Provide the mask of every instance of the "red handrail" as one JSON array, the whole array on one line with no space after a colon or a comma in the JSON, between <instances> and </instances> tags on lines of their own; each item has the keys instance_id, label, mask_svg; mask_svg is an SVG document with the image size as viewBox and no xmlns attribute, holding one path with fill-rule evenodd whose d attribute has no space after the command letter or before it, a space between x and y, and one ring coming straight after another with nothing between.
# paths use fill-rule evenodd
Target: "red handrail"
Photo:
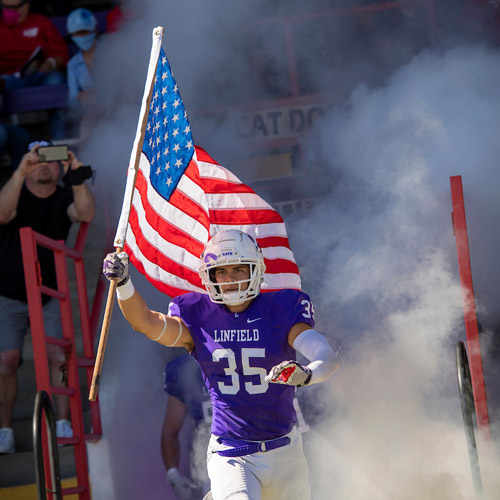
<instances>
[{"instance_id":1,"label":"red handrail","mask_svg":"<svg viewBox=\"0 0 500 500\"><path fill-rule=\"evenodd\" d=\"M102 428L98 401L89 402L92 430L92 434L85 434L78 368L86 369L87 382L90 386L94 362L94 341L98 316L102 307L102 280L98 283L91 314L90 316L83 257L83 249L88 230L88 223L81 223L74 248L67 247L63 241L56 241L40 234L27 227L20 229L20 235L25 276L36 375L37 391L44 390L50 394L67 394L70 398L70 409L74 438L58 438L59 444L74 444L74 455L78 487L63 490L63 495L78 493L80 500L90 500L90 490L87 455L85 442L98 440L102 433ZM65 348L67 356L67 388L56 388L51 385L46 343L59 345ZM46 335L43 319L42 293L58 299L60 304L63 340ZM77 357L67 262L67 258L73 259L75 268L76 287L83 346L83 356ZM37 254L38 245L53 251L56 271L57 289L43 286ZM46 463L46 470L49 470L47 442L44 442L44 459Z\"/></svg>"},{"instance_id":2,"label":"red handrail","mask_svg":"<svg viewBox=\"0 0 500 500\"><path fill-rule=\"evenodd\" d=\"M471 268L463 192L461 176L451 176L450 180L452 203L453 208L452 219L456 241L460 278L462 290L465 323L469 352L472 384L478 427L486 438L490 437L488 411L481 353L480 349L479 336Z\"/></svg>"}]
</instances>

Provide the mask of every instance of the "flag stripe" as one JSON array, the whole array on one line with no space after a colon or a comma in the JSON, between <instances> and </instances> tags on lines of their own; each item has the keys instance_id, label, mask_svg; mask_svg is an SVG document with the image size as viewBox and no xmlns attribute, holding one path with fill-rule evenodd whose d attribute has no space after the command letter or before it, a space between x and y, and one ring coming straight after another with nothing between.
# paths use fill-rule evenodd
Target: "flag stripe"
<instances>
[{"instance_id":1,"label":"flag stripe","mask_svg":"<svg viewBox=\"0 0 500 500\"><path fill-rule=\"evenodd\" d=\"M268 237L263 238L259 238L258 237L257 242L261 248L270 247L276 247L283 246L289 249L290 249L288 238L284 237L274 236L276 237L270 236ZM292 258L293 260L293 256L292 254Z\"/></svg>"},{"instance_id":2,"label":"flag stripe","mask_svg":"<svg viewBox=\"0 0 500 500\"><path fill-rule=\"evenodd\" d=\"M295 263L288 260L282 259L265 259L266 269L266 273L269 274L292 273L298 273L298 267Z\"/></svg>"},{"instance_id":3,"label":"flag stripe","mask_svg":"<svg viewBox=\"0 0 500 500\"><path fill-rule=\"evenodd\" d=\"M255 195L255 193L234 193L227 193L207 194L206 196L210 207L214 210L223 210L227 208L236 209L259 210L263 211L269 209L269 204L259 197ZM270 210L279 218L275 221L281 221L281 217L274 210Z\"/></svg>"},{"instance_id":4,"label":"flag stripe","mask_svg":"<svg viewBox=\"0 0 500 500\"><path fill-rule=\"evenodd\" d=\"M277 290L285 288L291 288L300 290L301 286L300 278L298 274L294 273L293 274L287 273L280 273L279 275L275 274L266 274L262 286L262 291L270 291ZM285 282L286 286L283 286Z\"/></svg>"},{"instance_id":5,"label":"flag stripe","mask_svg":"<svg viewBox=\"0 0 500 500\"><path fill-rule=\"evenodd\" d=\"M293 263L293 254L289 248L283 247L261 247L263 254L264 258L269 260L274 259L278 259L289 260Z\"/></svg>"},{"instance_id":6,"label":"flag stripe","mask_svg":"<svg viewBox=\"0 0 500 500\"><path fill-rule=\"evenodd\" d=\"M203 178L206 194L217 194L221 195L235 193L248 193L254 195L256 194L250 187L243 184L238 184L218 179Z\"/></svg>"},{"instance_id":7,"label":"flag stripe","mask_svg":"<svg viewBox=\"0 0 500 500\"><path fill-rule=\"evenodd\" d=\"M271 209L263 210L230 209L229 209L209 210L210 219L213 224L232 225L265 224L281 221L281 216L276 212Z\"/></svg>"},{"instance_id":8,"label":"flag stripe","mask_svg":"<svg viewBox=\"0 0 500 500\"><path fill-rule=\"evenodd\" d=\"M212 160L212 162L198 162L199 174L202 179L208 178L211 179L217 179L222 181L226 181L237 185L243 184L240 179L227 169L219 165ZM196 152L198 149L196 146Z\"/></svg>"},{"instance_id":9,"label":"flag stripe","mask_svg":"<svg viewBox=\"0 0 500 500\"><path fill-rule=\"evenodd\" d=\"M273 237L277 236L286 238L286 229L283 223L272 223L268 224L263 224L259 225L253 224L249 224L239 225L238 228L242 231L253 235L258 241L264 238ZM220 224L218 225L211 225L211 233L228 229L234 229L236 226L229 224Z\"/></svg>"}]
</instances>

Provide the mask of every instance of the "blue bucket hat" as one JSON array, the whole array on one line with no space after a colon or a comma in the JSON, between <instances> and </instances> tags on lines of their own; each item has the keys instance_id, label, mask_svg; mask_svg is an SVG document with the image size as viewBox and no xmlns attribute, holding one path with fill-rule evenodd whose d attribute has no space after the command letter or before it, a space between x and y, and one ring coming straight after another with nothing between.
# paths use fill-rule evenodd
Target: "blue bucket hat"
<instances>
[{"instance_id":1,"label":"blue bucket hat","mask_svg":"<svg viewBox=\"0 0 500 500\"><path fill-rule=\"evenodd\" d=\"M51 141L45 140L37 140L30 143L29 143L28 147L28 151L30 151L36 146L44 147L51 146L53 145Z\"/></svg>"}]
</instances>

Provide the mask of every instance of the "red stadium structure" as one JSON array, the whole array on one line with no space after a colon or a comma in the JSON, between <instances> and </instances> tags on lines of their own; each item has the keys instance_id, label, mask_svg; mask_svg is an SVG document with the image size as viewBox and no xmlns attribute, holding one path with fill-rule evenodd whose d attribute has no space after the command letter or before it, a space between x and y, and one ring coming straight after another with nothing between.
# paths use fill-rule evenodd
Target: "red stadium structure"
<instances>
[{"instance_id":1,"label":"red stadium structure","mask_svg":"<svg viewBox=\"0 0 500 500\"><path fill-rule=\"evenodd\" d=\"M470 258L463 191L461 176L452 176L450 180L453 211L452 218L456 242L463 301L465 323L471 368L471 376L478 427L484 437L489 439L490 435L488 410L479 337Z\"/></svg>"},{"instance_id":2,"label":"red stadium structure","mask_svg":"<svg viewBox=\"0 0 500 500\"><path fill-rule=\"evenodd\" d=\"M77 486L63 489L60 495L72 495L77 494L79 499L86 500L91 499L86 442L100 439L102 432L101 420L98 401L89 403L92 433L85 433L84 425L79 373L80 368L85 370L87 383L90 384L94 363L94 341L97 321L101 311L103 295L103 281L99 280L91 312L88 303L86 279L83 258L83 249L89 226L88 223L81 223L74 248L68 248L62 241L55 241L35 232L30 228L22 228L20 232L29 309L36 377L37 391L46 391L49 395L62 394L70 396L70 409L74 438L58 438L59 445L73 445L77 482ZM53 387L50 380L47 351L47 344L59 345L65 349L67 354L67 387L62 388ZM58 299L60 304L63 333L63 340L46 335L43 320L42 293ZM57 280L57 291L42 284L37 255L37 245L52 250L54 254ZM83 348L83 356L78 356L76 344L67 261L68 257L74 261L77 298ZM49 472L51 468L48 444L45 431L45 437L42 441L48 491L56 491Z\"/></svg>"}]
</instances>

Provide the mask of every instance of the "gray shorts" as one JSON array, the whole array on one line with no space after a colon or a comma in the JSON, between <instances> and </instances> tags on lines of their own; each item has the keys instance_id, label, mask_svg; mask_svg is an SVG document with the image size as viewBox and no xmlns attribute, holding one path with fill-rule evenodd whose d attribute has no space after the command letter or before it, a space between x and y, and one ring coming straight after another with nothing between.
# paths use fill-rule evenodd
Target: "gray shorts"
<instances>
[{"instance_id":1,"label":"gray shorts","mask_svg":"<svg viewBox=\"0 0 500 500\"><path fill-rule=\"evenodd\" d=\"M29 314L27 304L19 301L0 296L0 352L11 350L17 350L22 351L23 347L24 337L29 326ZM51 298L43 307L44 323L46 335L52 336L58 338L62 338L62 329L59 302L57 299Z\"/></svg>"}]
</instances>

